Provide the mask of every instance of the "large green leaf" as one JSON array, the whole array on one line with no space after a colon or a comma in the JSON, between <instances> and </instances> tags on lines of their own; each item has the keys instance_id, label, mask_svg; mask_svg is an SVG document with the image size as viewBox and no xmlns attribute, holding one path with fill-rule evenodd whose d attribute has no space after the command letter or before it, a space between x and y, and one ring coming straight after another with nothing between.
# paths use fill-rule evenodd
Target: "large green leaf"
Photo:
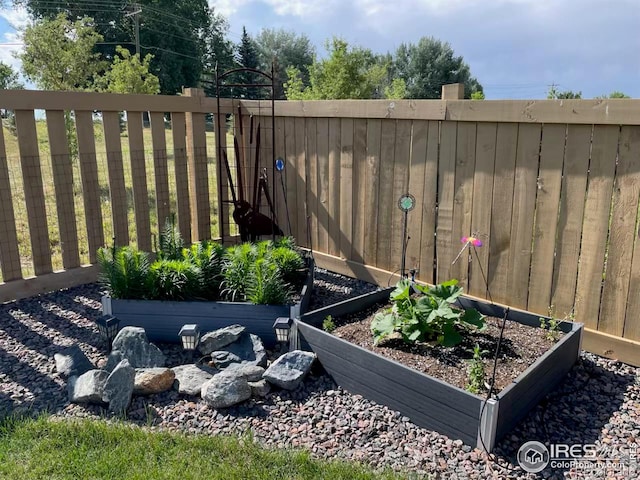
<instances>
[{"instance_id":1,"label":"large green leaf","mask_svg":"<svg viewBox=\"0 0 640 480\"><path fill-rule=\"evenodd\" d=\"M396 323L395 316L391 313L378 312L374 317L371 323L371 330L374 336L374 345L376 345L386 337L392 333L393 333L396 327Z\"/></svg>"},{"instance_id":2,"label":"large green leaf","mask_svg":"<svg viewBox=\"0 0 640 480\"><path fill-rule=\"evenodd\" d=\"M458 280L454 279L433 286L430 290L430 294L434 296L445 300L450 303L453 303L462 293L462 287L458 286Z\"/></svg>"},{"instance_id":3,"label":"large green leaf","mask_svg":"<svg viewBox=\"0 0 640 480\"><path fill-rule=\"evenodd\" d=\"M462 341L462 337L452 324L446 323L443 328L442 335L438 337L438 342L445 347L450 347L454 346L458 344Z\"/></svg>"},{"instance_id":4,"label":"large green leaf","mask_svg":"<svg viewBox=\"0 0 640 480\"><path fill-rule=\"evenodd\" d=\"M475 309L469 309L465 310L464 314L461 319L463 321L467 323L475 326L480 329L484 329L486 324L484 320L485 316L483 315Z\"/></svg>"},{"instance_id":5,"label":"large green leaf","mask_svg":"<svg viewBox=\"0 0 640 480\"><path fill-rule=\"evenodd\" d=\"M392 301L396 302L402 300L409 299L411 290L410 282L405 279L401 279L397 284L395 289L391 292L390 297Z\"/></svg>"}]
</instances>

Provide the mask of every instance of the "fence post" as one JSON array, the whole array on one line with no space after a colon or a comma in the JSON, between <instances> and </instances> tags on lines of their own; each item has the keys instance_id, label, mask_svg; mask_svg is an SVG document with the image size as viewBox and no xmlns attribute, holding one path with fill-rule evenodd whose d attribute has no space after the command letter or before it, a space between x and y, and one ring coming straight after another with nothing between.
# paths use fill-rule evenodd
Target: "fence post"
<instances>
[{"instance_id":1,"label":"fence post","mask_svg":"<svg viewBox=\"0 0 640 480\"><path fill-rule=\"evenodd\" d=\"M186 120L187 151L189 170L189 193L190 201L192 241L196 242L205 239L211 239L211 225L207 159L205 121L204 114L199 111L186 113ZM196 88L184 88L183 95L189 97L205 97L204 89Z\"/></svg>"},{"instance_id":2,"label":"fence post","mask_svg":"<svg viewBox=\"0 0 640 480\"><path fill-rule=\"evenodd\" d=\"M456 83L452 84L442 85L442 89L441 98L443 100L455 100L464 99L464 83Z\"/></svg>"}]
</instances>

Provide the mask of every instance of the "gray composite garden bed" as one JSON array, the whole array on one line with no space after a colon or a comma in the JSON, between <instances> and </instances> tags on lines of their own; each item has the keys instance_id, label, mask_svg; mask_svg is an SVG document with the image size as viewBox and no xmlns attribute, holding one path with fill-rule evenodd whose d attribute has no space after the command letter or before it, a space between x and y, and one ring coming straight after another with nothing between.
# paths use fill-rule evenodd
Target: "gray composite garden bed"
<instances>
[{"instance_id":1,"label":"gray composite garden bed","mask_svg":"<svg viewBox=\"0 0 640 480\"><path fill-rule=\"evenodd\" d=\"M308 273L300 292L299 300L294 305L257 305L243 302L132 300L114 299L108 296L102 297L103 314L113 315L119 319L120 328L127 326L144 327L150 342L180 343L178 333L184 324L198 324L201 333L215 330L229 325L238 324L245 326L249 332L260 336L267 347L273 346L276 342L273 324L276 318L281 317L296 318L307 311L313 290L314 264L310 260Z\"/></svg>"},{"instance_id":2,"label":"gray composite garden bed","mask_svg":"<svg viewBox=\"0 0 640 480\"><path fill-rule=\"evenodd\" d=\"M579 323L562 322L558 328L565 333L558 342L509 385L485 403L485 398L468 392L327 333L319 328L328 314L334 317L358 312L388 299L393 287L361 296L304 314L295 324L301 347L314 351L325 370L342 387L400 412L418 425L461 440L471 446L482 448L482 440L489 451L548 393L558 384L575 363L579 355L583 325ZM458 302L465 308L474 307L485 315L502 318L505 308L462 296ZM540 315L510 309L507 316L509 320L540 328Z\"/></svg>"}]
</instances>

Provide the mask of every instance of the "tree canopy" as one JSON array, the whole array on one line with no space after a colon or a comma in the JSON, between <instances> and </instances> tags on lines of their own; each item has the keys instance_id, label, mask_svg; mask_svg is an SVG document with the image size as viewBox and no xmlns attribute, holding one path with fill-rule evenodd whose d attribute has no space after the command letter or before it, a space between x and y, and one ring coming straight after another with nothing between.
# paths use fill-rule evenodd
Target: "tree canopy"
<instances>
[{"instance_id":1,"label":"tree canopy","mask_svg":"<svg viewBox=\"0 0 640 480\"><path fill-rule=\"evenodd\" d=\"M104 70L106 65L100 59L100 54L95 51L95 45L104 38L95 31L94 20L88 17L83 17L73 22L67 19L65 14L61 13L51 20L42 20L27 27L24 33L24 51L18 56L22 61L22 69L26 78L34 82L38 87L48 90L92 90L96 77Z\"/></svg>"},{"instance_id":2,"label":"tree canopy","mask_svg":"<svg viewBox=\"0 0 640 480\"><path fill-rule=\"evenodd\" d=\"M547 99L582 99L582 91L576 92L570 90L560 91L558 90L555 85L551 85L547 94Z\"/></svg>"},{"instance_id":3,"label":"tree canopy","mask_svg":"<svg viewBox=\"0 0 640 480\"><path fill-rule=\"evenodd\" d=\"M476 78L471 75L469 65L464 61L462 56L456 56L449 42L443 42L432 37L422 37L417 44L401 44L395 53L392 65L392 78L402 78L406 84L407 98L420 99L436 99L441 97L441 87L446 84L461 83L465 84L465 97L469 99L474 92L483 92L483 88Z\"/></svg>"},{"instance_id":4,"label":"tree canopy","mask_svg":"<svg viewBox=\"0 0 640 480\"><path fill-rule=\"evenodd\" d=\"M108 71L104 75L103 80L106 90L112 93L129 94L157 94L160 90L159 78L149 71L150 66L153 56L148 54L141 60L138 55L133 55L125 48L117 46L117 55Z\"/></svg>"},{"instance_id":5,"label":"tree canopy","mask_svg":"<svg viewBox=\"0 0 640 480\"><path fill-rule=\"evenodd\" d=\"M19 81L19 74L9 65L1 61L0 62L0 89L23 89L24 85Z\"/></svg>"}]
</instances>

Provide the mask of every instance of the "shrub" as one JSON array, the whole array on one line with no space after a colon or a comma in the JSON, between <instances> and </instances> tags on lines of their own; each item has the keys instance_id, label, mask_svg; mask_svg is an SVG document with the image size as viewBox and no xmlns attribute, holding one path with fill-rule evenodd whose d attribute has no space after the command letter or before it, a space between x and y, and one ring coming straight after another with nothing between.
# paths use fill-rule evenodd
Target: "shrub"
<instances>
[{"instance_id":1,"label":"shrub","mask_svg":"<svg viewBox=\"0 0 640 480\"><path fill-rule=\"evenodd\" d=\"M106 287L113 298L126 299L139 299L148 298L151 294L150 264L148 254L128 246L111 248L98 248L97 257L101 272L98 280Z\"/></svg>"},{"instance_id":2,"label":"shrub","mask_svg":"<svg viewBox=\"0 0 640 480\"><path fill-rule=\"evenodd\" d=\"M302 256L297 251L284 246L278 246L268 253L268 258L278 267L285 282L295 284L300 278L305 265Z\"/></svg>"},{"instance_id":3,"label":"shrub","mask_svg":"<svg viewBox=\"0 0 640 480\"><path fill-rule=\"evenodd\" d=\"M198 267L187 260L172 260L162 259L153 263L151 267L151 275L153 282L153 291L155 299L166 300L182 300L194 298L197 296L200 290L200 282L201 272Z\"/></svg>"},{"instance_id":4,"label":"shrub","mask_svg":"<svg viewBox=\"0 0 640 480\"><path fill-rule=\"evenodd\" d=\"M245 243L240 245L228 248L224 259L222 288L222 296L232 301L243 301L245 297L248 281L252 266L257 259L257 254L258 250L257 246L249 243Z\"/></svg>"},{"instance_id":5,"label":"shrub","mask_svg":"<svg viewBox=\"0 0 640 480\"><path fill-rule=\"evenodd\" d=\"M217 243L204 240L195 244L188 249L183 249L183 258L199 268L200 272L200 286L198 296L204 299L211 300L219 299L220 293L220 285L223 278L222 273L225 247Z\"/></svg>"},{"instance_id":6,"label":"shrub","mask_svg":"<svg viewBox=\"0 0 640 480\"><path fill-rule=\"evenodd\" d=\"M182 259L182 251L184 246L184 242L176 224L174 215L167 218L163 229L159 236L159 249L157 252L157 259L178 260Z\"/></svg>"},{"instance_id":7,"label":"shrub","mask_svg":"<svg viewBox=\"0 0 640 480\"><path fill-rule=\"evenodd\" d=\"M291 293L291 287L283 279L277 264L269 262L267 258L259 258L252 266L246 291L246 299L252 303L257 304L285 304L289 300Z\"/></svg>"},{"instance_id":8,"label":"shrub","mask_svg":"<svg viewBox=\"0 0 640 480\"><path fill-rule=\"evenodd\" d=\"M462 340L462 333L472 328L484 329L484 317L475 309L461 310L452 305L462 292L462 288L458 284L457 280L453 280L431 287L413 284L408 280L404 279L399 282L390 297L393 305L390 309L376 314L371 324L371 329L374 336L374 345L378 343L394 332L399 333L405 342L412 343L419 341L435 341L444 346L454 346ZM418 295L412 295L412 287L417 290Z\"/></svg>"}]
</instances>

